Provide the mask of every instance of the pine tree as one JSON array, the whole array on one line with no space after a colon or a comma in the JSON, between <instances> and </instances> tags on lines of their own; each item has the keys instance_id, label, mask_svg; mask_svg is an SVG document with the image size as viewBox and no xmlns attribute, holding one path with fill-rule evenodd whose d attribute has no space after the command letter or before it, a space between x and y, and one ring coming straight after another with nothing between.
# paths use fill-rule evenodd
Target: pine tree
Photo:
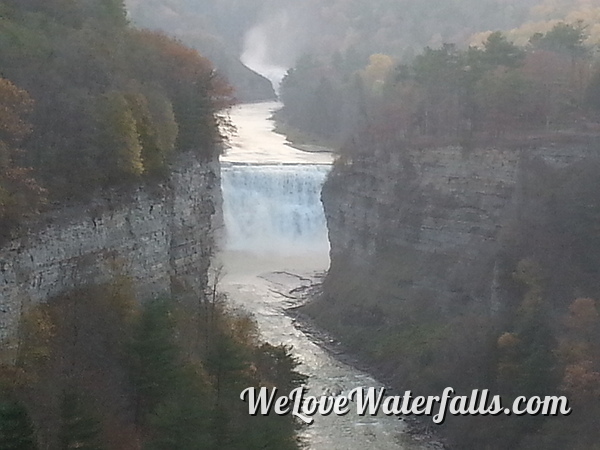
<instances>
[{"instance_id":1,"label":"pine tree","mask_svg":"<svg viewBox=\"0 0 600 450\"><path fill-rule=\"evenodd\" d=\"M84 400L78 395L74 393L64 393L61 408L61 427L59 435L60 448L64 450L72 449L85 450L101 450L100 437L101 428L100 423L88 410L84 405Z\"/></svg>"},{"instance_id":2,"label":"pine tree","mask_svg":"<svg viewBox=\"0 0 600 450\"><path fill-rule=\"evenodd\" d=\"M37 449L33 426L30 418L24 407L19 403L15 401L6 400L0 402L0 449L7 450L33 450Z\"/></svg>"},{"instance_id":3,"label":"pine tree","mask_svg":"<svg viewBox=\"0 0 600 450\"><path fill-rule=\"evenodd\" d=\"M177 348L174 341L174 329L170 314L169 306L166 301L155 301L145 306L138 323L132 347L132 376L138 399L138 414L142 410L151 411L168 396L172 389L175 380L179 372Z\"/></svg>"}]
</instances>

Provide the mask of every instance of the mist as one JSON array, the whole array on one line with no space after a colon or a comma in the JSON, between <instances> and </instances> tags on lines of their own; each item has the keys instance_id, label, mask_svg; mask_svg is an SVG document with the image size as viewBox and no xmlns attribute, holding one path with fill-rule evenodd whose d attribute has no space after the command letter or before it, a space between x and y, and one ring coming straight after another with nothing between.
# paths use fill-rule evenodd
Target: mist
<instances>
[{"instance_id":1,"label":"mist","mask_svg":"<svg viewBox=\"0 0 600 450\"><path fill-rule=\"evenodd\" d=\"M269 35L267 27L263 24L259 24L247 32L244 41L244 49L240 58L241 62L249 68L270 80L276 92L279 93L279 87L287 71L292 65L284 65L274 60L270 52L269 43Z\"/></svg>"},{"instance_id":2,"label":"mist","mask_svg":"<svg viewBox=\"0 0 600 450\"><path fill-rule=\"evenodd\" d=\"M246 66L269 79L273 85L274 89L278 92L281 82L289 68L293 67L296 61L306 46L306 39L299 30L297 22L303 11L295 11L299 8L290 8L272 12L268 12L253 26L248 30L244 37L243 48L240 59Z\"/></svg>"}]
</instances>

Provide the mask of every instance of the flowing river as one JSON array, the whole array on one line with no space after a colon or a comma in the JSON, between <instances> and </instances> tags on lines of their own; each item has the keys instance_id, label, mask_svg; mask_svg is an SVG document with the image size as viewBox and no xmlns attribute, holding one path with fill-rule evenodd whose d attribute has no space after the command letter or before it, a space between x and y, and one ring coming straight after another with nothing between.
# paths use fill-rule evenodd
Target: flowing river
<instances>
[{"instance_id":1,"label":"flowing river","mask_svg":"<svg viewBox=\"0 0 600 450\"><path fill-rule=\"evenodd\" d=\"M297 305L300 300L293 295L295 288L310 285L313 279L327 270L329 249L325 219L320 199L320 191L332 161L331 154L299 151L287 145L285 138L273 132L273 123L269 116L280 104L273 102L237 106L230 114L238 133L231 139L229 149L222 158L222 181L226 240L225 249L220 257L224 270L220 287L227 294L231 304L251 312L257 321L262 339L276 345L283 344L293 347L293 353L301 363L299 370L309 376L308 387L310 395L327 395L346 394L355 387L382 387L373 377L336 359L334 355L316 344L313 339L294 325L294 320L285 313L285 309ZM380 449L422 449L432 447L406 433L406 424L394 416L360 417L352 407L349 415L314 416L314 423L304 428L301 434L309 449L319 450Z\"/></svg>"}]
</instances>

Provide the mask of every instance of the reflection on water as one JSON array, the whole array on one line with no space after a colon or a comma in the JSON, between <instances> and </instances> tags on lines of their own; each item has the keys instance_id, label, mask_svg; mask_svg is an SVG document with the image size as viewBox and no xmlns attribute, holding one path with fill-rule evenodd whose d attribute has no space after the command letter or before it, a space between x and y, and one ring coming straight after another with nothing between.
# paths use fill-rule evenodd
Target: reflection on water
<instances>
[{"instance_id":1,"label":"reflection on water","mask_svg":"<svg viewBox=\"0 0 600 450\"><path fill-rule=\"evenodd\" d=\"M291 147L284 136L273 132L274 123L270 118L273 113L282 106L280 102L268 102L264 103L237 105L230 113L231 119L238 131L230 139L230 147L220 159L224 163L259 164L330 164L333 159L330 153L310 153L297 150Z\"/></svg>"}]
</instances>

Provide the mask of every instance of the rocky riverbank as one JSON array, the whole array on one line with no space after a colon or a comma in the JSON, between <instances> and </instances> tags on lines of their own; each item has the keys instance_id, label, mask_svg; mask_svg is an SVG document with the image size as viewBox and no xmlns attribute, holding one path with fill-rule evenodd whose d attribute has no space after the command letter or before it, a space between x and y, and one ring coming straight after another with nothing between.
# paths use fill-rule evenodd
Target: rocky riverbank
<instances>
[{"instance_id":1,"label":"rocky riverbank","mask_svg":"<svg viewBox=\"0 0 600 450\"><path fill-rule=\"evenodd\" d=\"M377 379L382 381L386 388L386 393L393 395L400 394L399 390L391 388L393 380L385 379L385 375L375 367L368 365L341 342L328 332L319 327L303 308L322 293L322 283L326 273L317 273L310 277L303 276L304 284L285 293L280 293L293 305L285 309L286 314L292 318L293 325L320 347L324 349L340 361L360 371L374 374ZM427 418L405 417L400 417L408 426L406 434L410 437L405 444L419 444L421 449L430 450L442 450L447 448L441 436L436 433L435 429L436 425L432 424Z\"/></svg>"}]
</instances>

